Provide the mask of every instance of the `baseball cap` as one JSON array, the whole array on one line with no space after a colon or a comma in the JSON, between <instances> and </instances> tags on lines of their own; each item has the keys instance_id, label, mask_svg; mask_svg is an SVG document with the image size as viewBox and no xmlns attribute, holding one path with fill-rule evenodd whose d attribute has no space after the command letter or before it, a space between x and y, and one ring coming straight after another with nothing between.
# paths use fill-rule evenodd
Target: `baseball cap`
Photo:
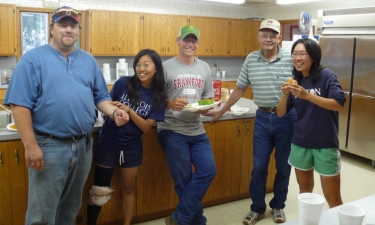
<instances>
[{"instance_id":1,"label":"baseball cap","mask_svg":"<svg viewBox=\"0 0 375 225\"><path fill-rule=\"evenodd\" d=\"M277 20L271 19L265 19L267 20L263 20L261 23L259 31L263 30L264 29L270 29L278 33L280 33L280 24Z\"/></svg>"},{"instance_id":2,"label":"baseball cap","mask_svg":"<svg viewBox=\"0 0 375 225\"><path fill-rule=\"evenodd\" d=\"M190 34L191 34L195 35L198 41L199 41L200 37L200 31L195 26L191 25L187 25L187 26L182 27L180 31L178 36L182 39L183 39Z\"/></svg>"},{"instance_id":3,"label":"baseball cap","mask_svg":"<svg viewBox=\"0 0 375 225\"><path fill-rule=\"evenodd\" d=\"M54 12L52 16L52 23L54 23L60 21L62 18L69 17L73 18L78 24L79 22L79 20L78 11L68 6L62 6L58 8L57 8Z\"/></svg>"}]
</instances>

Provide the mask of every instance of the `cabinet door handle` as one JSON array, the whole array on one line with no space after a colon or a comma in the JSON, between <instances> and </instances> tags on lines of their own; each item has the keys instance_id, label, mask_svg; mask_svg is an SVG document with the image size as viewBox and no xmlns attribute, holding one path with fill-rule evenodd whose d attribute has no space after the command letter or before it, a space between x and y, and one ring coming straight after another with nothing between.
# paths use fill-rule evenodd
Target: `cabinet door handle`
<instances>
[{"instance_id":1,"label":"cabinet door handle","mask_svg":"<svg viewBox=\"0 0 375 225\"><path fill-rule=\"evenodd\" d=\"M206 54L208 51L208 47L206 47Z\"/></svg>"},{"instance_id":2,"label":"cabinet door handle","mask_svg":"<svg viewBox=\"0 0 375 225\"><path fill-rule=\"evenodd\" d=\"M118 47L119 51L121 48L121 46L119 44Z\"/></svg>"},{"instance_id":3,"label":"cabinet door handle","mask_svg":"<svg viewBox=\"0 0 375 225\"><path fill-rule=\"evenodd\" d=\"M114 52L115 49L115 45L112 46Z\"/></svg>"},{"instance_id":4,"label":"cabinet door handle","mask_svg":"<svg viewBox=\"0 0 375 225\"><path fill-rule=\"evenodd\" d=\"M162 46L162 52L164 52L164 46Z\"/></svg>"},{"instance_id":5,"label":"cabinet door handle","mask_svg":"<svg viewBox=\"0 0 375 225\"><path fill-rule=\"evenodd\" d=\"M211 54L213 50L213 49L211 46Z\"/></svg>"},{"instance_id":6,"label":"cabinet door handle","mask_svg":"<svg viewBox=\"0 0 375 225\"><path fill-rule=\"evenodd\" d=\"M0 151L0 167L2 164L2 151Z\"/></svg>"},{"instance_id":7,"label":"cabinet door handle","mask_svg":"<svg viewBox=\"0 0 375 225\"><path fill-rule=\"evenodd\" d=\"M169 52L169 45L167 48L167 52Z\"/></svg>"},{"instance_id":8,"label":"cabinet door handle","mask_svg":"<svg viewBox=\"0 0 375 225\"><path fill-rule=\"evenodd\" d=\"M245 53L247 53L247 48L245 48Z\"/></svg>"},{"instance_id":9,"label":"cabinet door handle","mask_svg":"<svg viewBox=\"0 0 375 225\"><path fill-rule=\"evenodd\" d=\"M18 164L18 151L19 150L15 149L15 163Z\"/></svg>"},{"instance_id":10,"label":"cabinet door handle","mask_svg":"<svg viewBox=\"0 0 375 225\"><path fill-rule=\"evenodd\" d=\"M247 128L245 136L248 136L249 132L249 127L250 126L246 125L246 130Z\"/></svg>"},{"instance_id":11,"label":"cabinet door handle","mask_svg":"<svg viewBox=\"0 0 375 225\"><path fill-rule=\"evenodd\" d=\"M237 126L238 131L237 136L238 138L240 134L240 126Z\"/></svg>"}]
</instances>

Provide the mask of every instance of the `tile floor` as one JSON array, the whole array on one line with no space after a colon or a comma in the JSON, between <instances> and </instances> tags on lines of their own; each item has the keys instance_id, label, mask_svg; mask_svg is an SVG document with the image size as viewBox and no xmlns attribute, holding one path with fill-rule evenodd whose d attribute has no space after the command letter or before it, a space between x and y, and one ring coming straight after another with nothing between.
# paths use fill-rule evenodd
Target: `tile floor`
<instances>
[{"instance_id":1,"label":"tile floor","mask_svg":"<svg viewBox=\"0 0 375 225\"><path fill-rule=\"evenodd\" d=\"M375 194L375 168L372 168L370 160L350 154L351 153L342 152L341 184L341 193L344 203L349 202L368 196ZM204 213L208 220L207 225L241 225L243 217L248 213L251 202L249 198L237 201L215 206L204 209ZM286 204L286 208L284 210L288 220L293 220L298 218L298 207L297 196L299 192L298 185L296 181L294 170L292 168L288 197ZM275 225L272 219L270 209L266 212L266 216L256 224L259 225ZM150 221L136 224L137 225L164 225L164 218ZM323 195L319 177L315 172L315 185L314 192ZM266 202L268 203L272 197L273 193L266 194ZM326 202L323 210L329 208Z\"/></svg>"}]
</instances>

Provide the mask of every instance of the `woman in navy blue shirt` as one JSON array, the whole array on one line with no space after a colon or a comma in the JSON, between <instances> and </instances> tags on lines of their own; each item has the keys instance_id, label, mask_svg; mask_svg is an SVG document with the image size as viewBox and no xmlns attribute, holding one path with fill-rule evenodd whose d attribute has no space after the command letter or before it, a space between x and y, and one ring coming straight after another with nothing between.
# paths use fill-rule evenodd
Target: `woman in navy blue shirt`
<instances>
[{"instance_id":1,"label":"woman in navy blue shirt","mask_svg":"<svg viewBox=\"0 0 375 225\"><path fill-rule=\"evenodd\" d=\"M294 135L292 140L291 151L288 162L294 167L297 179L301 193L313 191L314 183L314 170L320 174L321 183L324 195L328 203L331 208L342 204L340 189L340 154L338 138L338 112L343 110L346 99L344 94L335 74L331 70L324 68L320 65L321 57L321 50L319 45L314 40L307 38L296 40L292 48L292 58L294 66L293 74L298 84L284 83L281 88L282 96L277 107L277 115L282 116L292 108L295 107L297 112L297 120L294 128Z\"/></svg>"},{"instance_id":2,"label":"woman in navy blue shirt","mask_svg":"<svg viewBox=\"0 0 375 225\"><path fill-rule=\"evenodd\" d=\"M156 122L164 120L166 95L164 74L161 59L157 52L148 48L139 52L135 58L133 66L136 75L131 77L124 76L116 81L110 93L114 104L128 113L130 120L125 126L117 127L112 118L106 118L99 134L99 138L95 158L95 173L94 184L89 194L89 198L87 219L89 225L95 224L101 208L110 198L111 187L109 189L114 168L118 163L121 167L120 180L122 192L122 201L124 216L124 225L130 225L135 205L135 182L138 169L142 162L142 135L153 127Z\"/></svg>"}]
</instances>

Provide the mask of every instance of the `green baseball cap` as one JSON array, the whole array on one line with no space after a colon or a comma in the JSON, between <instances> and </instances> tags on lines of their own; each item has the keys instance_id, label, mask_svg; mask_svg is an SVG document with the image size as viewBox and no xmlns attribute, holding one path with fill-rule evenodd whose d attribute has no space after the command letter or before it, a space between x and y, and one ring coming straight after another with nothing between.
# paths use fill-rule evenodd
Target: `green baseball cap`
<instances>
[{"instance_id":1,"label":"green baseball cap","mask_svg":"<svg viewBox=\"0 0 375 225\"><path fill-rule=\"evenodd\" d=\"M187 25L187 26L182 27L180 31L178 36L182 39L183 39L190 34L191 34L195 35L198 41L199 41L200 35L200 31L195 26L191 25Z\"/></svg>"}]
</instances>

